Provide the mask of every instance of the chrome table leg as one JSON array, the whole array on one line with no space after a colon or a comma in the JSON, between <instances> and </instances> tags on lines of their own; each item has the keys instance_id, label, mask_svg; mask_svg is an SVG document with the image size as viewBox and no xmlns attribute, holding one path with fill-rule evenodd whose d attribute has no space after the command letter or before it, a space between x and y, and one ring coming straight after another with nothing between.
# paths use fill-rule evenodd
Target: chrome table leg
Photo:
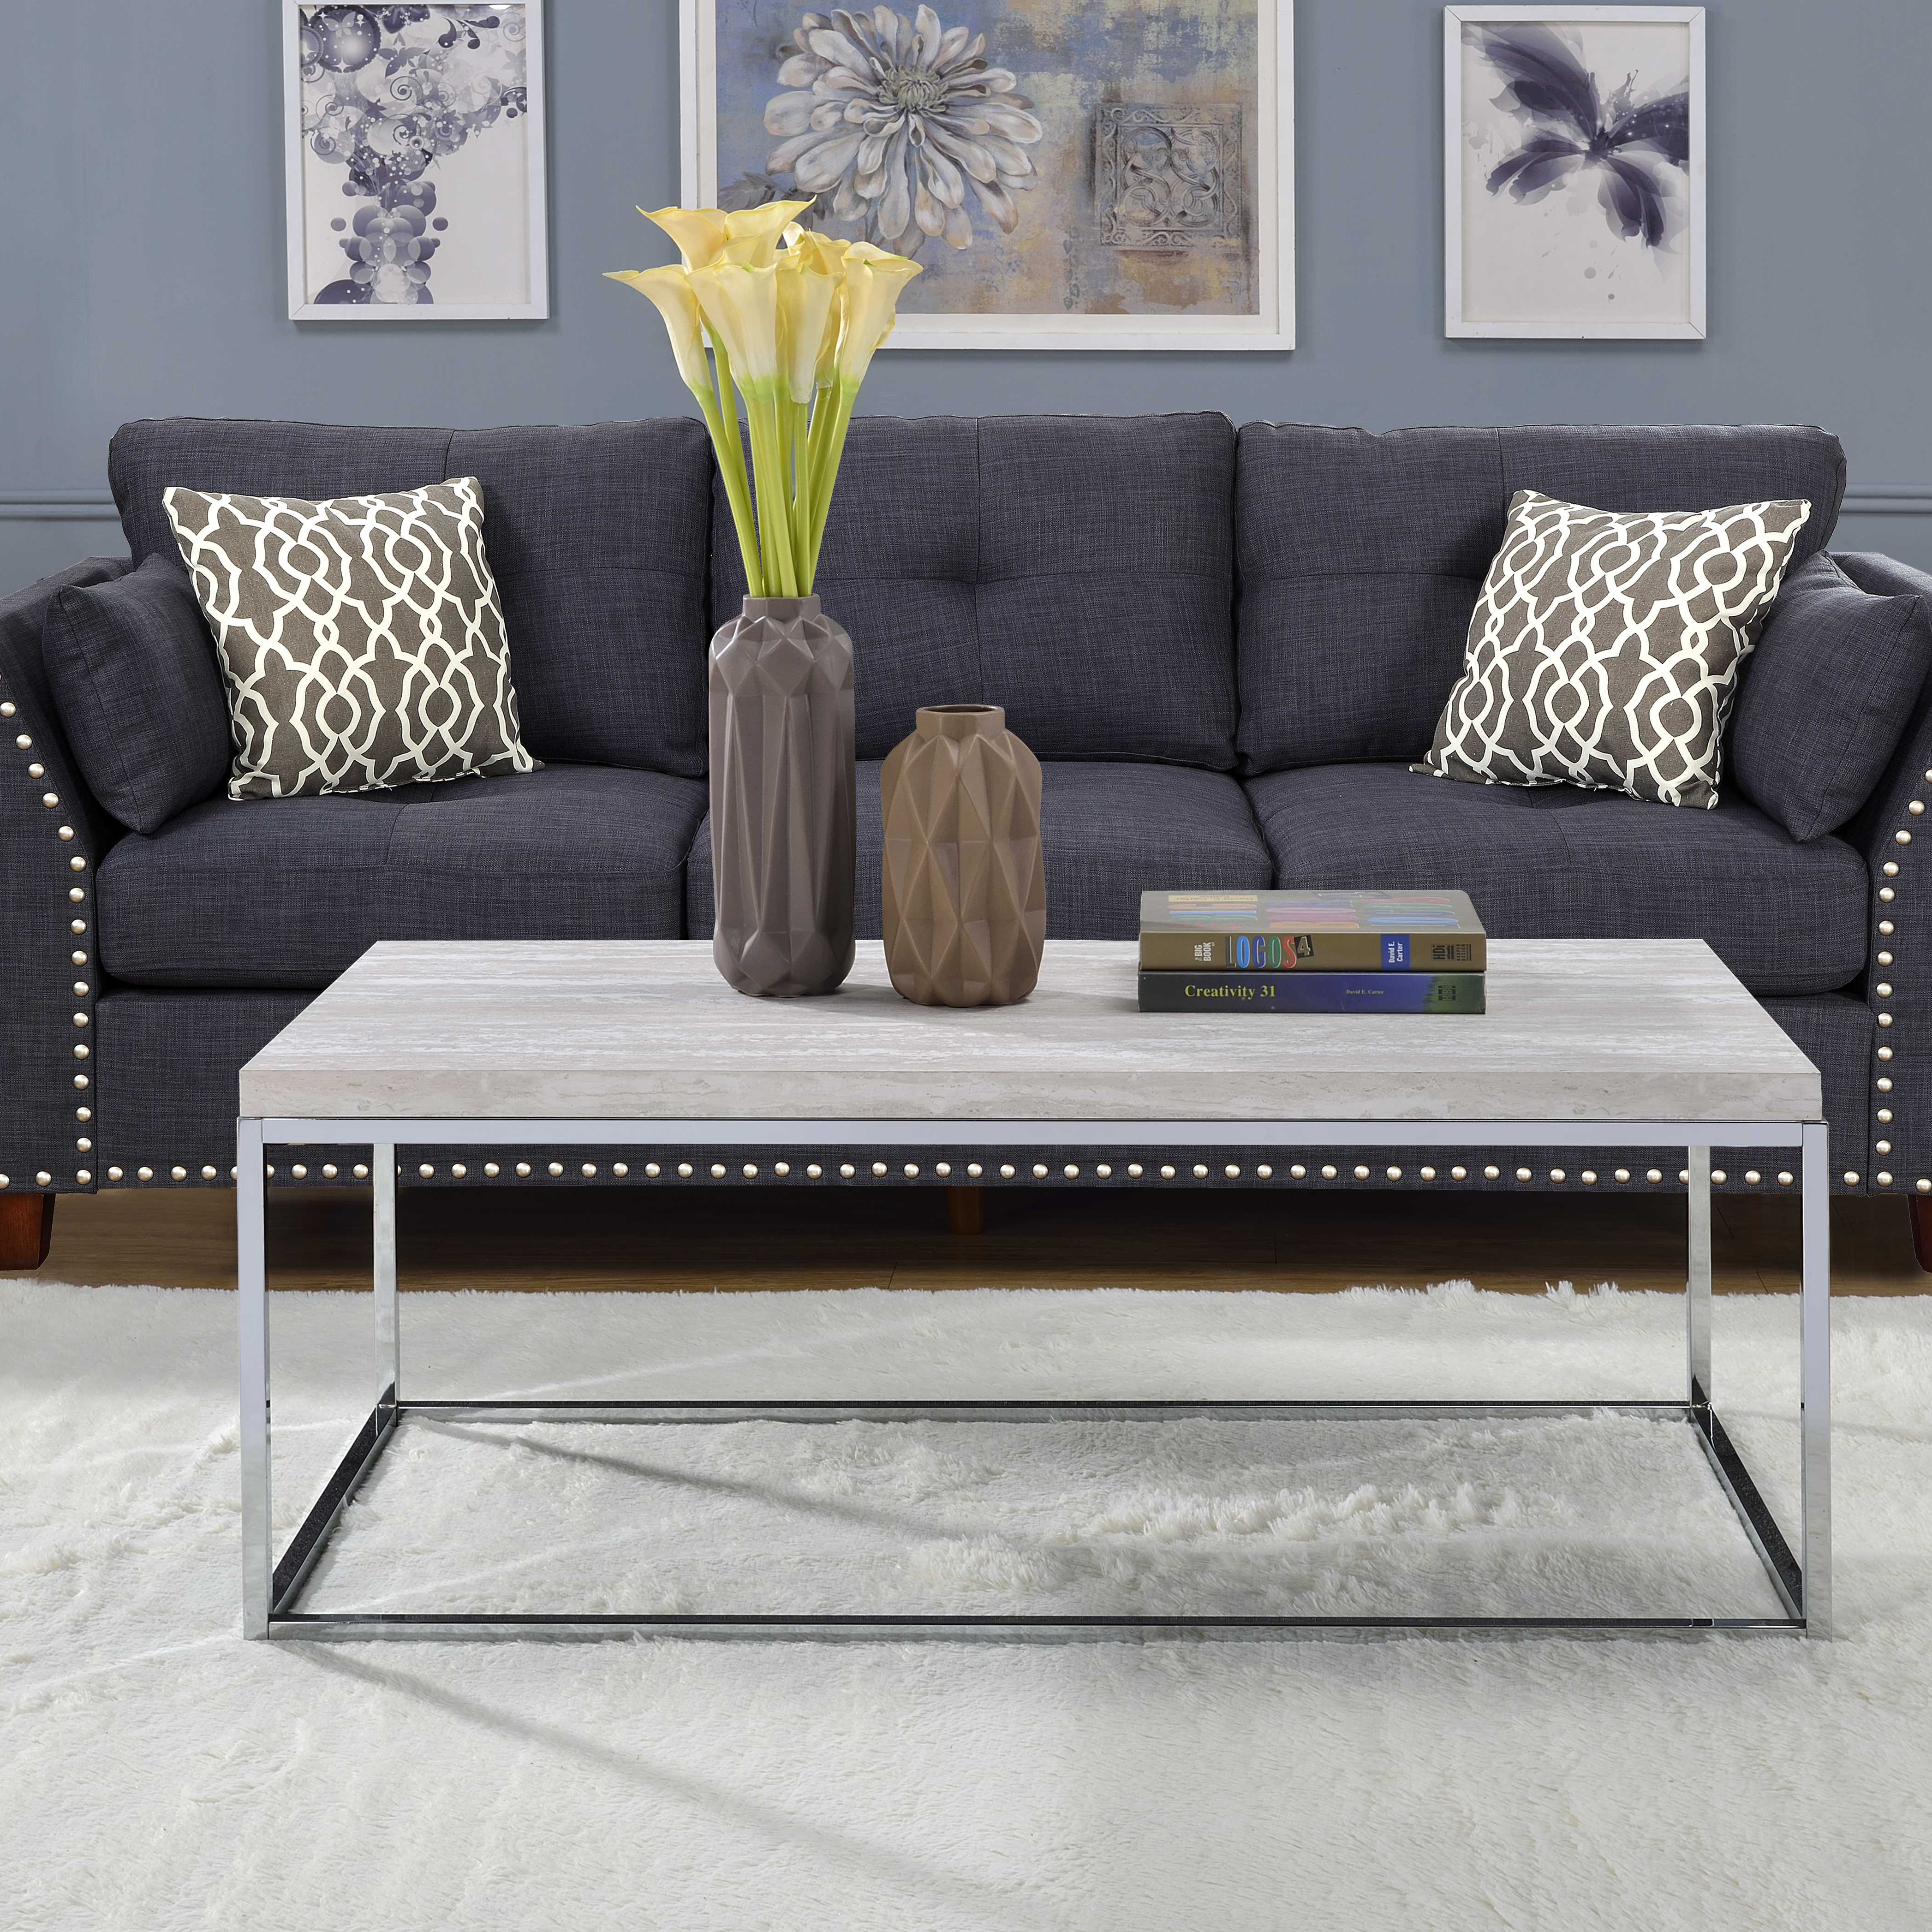
<instances>
[{"instance_id":1,"label":"chrome table leg","mask_svg":"<svg viewBox=\"0 0 1932 1932\"><path fill-rule=\"evenodd\" d=\"M1825 1637L1832 1634L1830 1521L1830 1247L1828 1129L1821 1123L1802 1127L1802 1268L1801 1290L1801 1442L1802 1606L1808 1636Z\"/></svg>"},{"instance_id":2,"label":"chrome table leg","mask_svg":"<svg viewBox=\"0 0 1932 1932\"><path fill-rule=\"evenodd\" d=\"M260 1123L244 1119L237 1123L237 1255L240 1370L239 1430L244 1568L243 1635L249 1638L266 1638L269 1634L273 1564L270 1455L269 1333L266 1288L263 1144Z\"/></svg>"},{"instance_id":3,"label":"chrome table leg","mask_svg":"<svg viewBox=\"0 0 1932 1932\"><path fill-rule=\"evenodd\" d=\"M373 1283L377 1334L377 1406L393 1412L400 1396L400 1336L397 1298L398 1285L396 1231L396 1150L394 1144L376 1144L371 1148L371 1171L373 1185Z\"/></svg>"},{"instance_id":4,"label":"chrome table leg","mask_svg":"<svg viewBox=\"0 0 1932 1932\"><path fill-rule=\"evenodd\" d=\"M1712 1399L1711 1306L1712 1284L1712 1208L1710 1191L1711 1150L1708 1145L1688 1148L1688 1270L1687 1288L1688 1364L1687 1399L1694 1409L1708 1407Z\"/></svg>"}]
</instances>

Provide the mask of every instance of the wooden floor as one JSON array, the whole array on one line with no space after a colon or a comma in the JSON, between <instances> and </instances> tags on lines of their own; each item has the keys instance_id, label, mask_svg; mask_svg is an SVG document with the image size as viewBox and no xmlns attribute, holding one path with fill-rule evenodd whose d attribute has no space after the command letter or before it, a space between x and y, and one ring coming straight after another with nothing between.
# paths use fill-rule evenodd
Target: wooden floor
<instances>
[{"instance_id":1,"label":"wooden floor","mask_svg":"<svg viewBox=\"0 0 1932 1932\"><path fill-rule=\"evenodd\" d=\"M953 1237L938 1189L826 1192L602 1188L560 1190L406 1190L400 1201L400 1271L405 1286L422 1288L739 1290L872 1286L940 1289L994 1286L1334 1290L1354 1285L1412 1286L1464 1276L1486 1288L1534 1292L1563 1279L1583 1289L1609 1279L1628 1288L1682 1289L1685 1211L1682 1197L1158 1192L1041 1189L988 1193L986 1232ZM231 1288L234 1286L233 1195L224 1190L185 1190L63 1197L44 1280ZM290 1190L270 1191L271 1268L278 1288L366 1288L370 1210L365 1190ZM1723 1292L1796 1289L1798 1204L1793 1198L1718 1196L1714 1202L1714 1280ZM1833 1204L1834 1289L1840 1294L1920 1293L1932 1287L1914 1264L1904 1202L1844 1198Z\"/></svg>"}]
</instances>

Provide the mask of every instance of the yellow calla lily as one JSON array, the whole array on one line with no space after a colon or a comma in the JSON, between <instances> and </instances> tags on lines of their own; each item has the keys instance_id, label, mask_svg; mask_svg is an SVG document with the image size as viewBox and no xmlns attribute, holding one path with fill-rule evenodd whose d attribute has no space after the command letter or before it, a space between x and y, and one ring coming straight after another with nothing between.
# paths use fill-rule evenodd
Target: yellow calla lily
<instances>
[{"instance_id":1,"label":"yellow calla lily","mask_svg":"<svg viewBox=\"0 0 1932 1932\"><path fill-rule=\"evenodd\" d=\"M688 280L707 327L728 351L736 381L749 397L754 386L775 386L778 376L777 271L775 267L756 268L732 263L721 263L692 272Z\"/></svg>"},{"instance_id":2,"label":"yellow calla lily","mask_svg":"<svg viewBox=\"0 0 1932 1932\"><path fill-rule=\"evenodd\" d=\"M682 268L667 266L645 271L607 272L607 278L619 281L643 294L656 306L664 323L681 376L688 388L704 398L712 394L712 376L703 340L699 305Z\"/></svg>"},{"instance_id":3,"label":"yellow calla lily","mask_svg":"<svg viewBox=\"0 0 1932 1932\"><path fill-rule=\"evenodd\" d=\"M688 278L723 365L728 360L736 386L745 398L757 491L757 511L766 594L782 596L802 594L790 514L792 482L788 458L785 412L790 404L779 365L778 268L757 267L722 261L709 268L693 271ZM778 230L774 227L771 238L774 252Z\"/></svg>"},{"instance_id":4,"label":"yellow calla lily","mask_svg":"<svg viewBox=\"0 0 1932 1932\"><path fill-rule=\"evenodd\" d=\"M854 405L874 353L892 332L901 293L921 266L869 244L848 242L803 228L796 220L812 204L802 200L735 211L670 208L640 211L676 242L683 266L610 274L652 301L664 322L681 376L698 399L719 466L752 596L786 597L810 594ZM742 398L752 460L748 466L732 390Z\"/></svg>"},{"instance_id":5,"label":"yellow calla lily","mask_svg":"<svg viewBox=\"0 0 1932 1932\"><path fill-rule=\"evenodd\" d=\"M834 308L842 279L836 266L829 268L817 251L795 248L781 256L776 268L781 370L794 403L809 406L818 387L818 372L829 336L836 347L838 324Z\"/></svg>"},{"instance_id":6,"label":"yellow calla lily","mask_svg":"<svg viewBox=\"0 0 1932 1932\"><path fill-rule=\"evenodd\" d=\"M726 242L728 215L716 208L688 209L669 206L655 211L637 210L668 235L680 248L682 267L687 270L709 266L722 257Z\"/></svg>"},{"instance_id":7,"label":"yellow calla lily","mask_svg":"<svg viewBox=\"0 0 1932 1932\"><path fill-rule=\"evenodd\" d=\"M904 286L922 270L920 264L863 243L854 243L847 252L845 260L844 312L838 354L838 373L842 384L856 387L866 375L874 353L894 326L898 299Z\"/></svg>"},{"instance_id":8,"label":"yellow calla lily","mask_svg":"<svg viewBox=\"0 0 1932 1932\"><path fill-rule=\"evenodd\" d=\"M720 260L755 268L767 268L774 263L781 236L788 225L812 205L809 199L805 200L772 202L750 209L730 212L724 216L725 232Z\"/></svg>"},{"instance_id":9,"label":"yellow calla lily","mask_svg":"<svg viewBox=\"0 0 1932 1932\"><path fill-rule=\"evenodd\" d=\"M829 272L836 273L842 268L847 253L854 244L850 242L802 228L794 222L783 231L786 250L818 262Z\"/></svg>"},{"instance_id":10,"label":"yellow calla lily","mask_svg":"<svg viewBox=\"0 0 1932 1932\"><path fill-rule=\"evenodd\" d=\"M796 254L802 265L822 272L832 284L832 298L821 332L814 375L814 387L821 389L829 387L836 379L837 351L843 310L845 257L852 244L849 241L800 229L795 224L785 230L787 253L780 257L782 262Z\"/></svg>"}]
</instances>

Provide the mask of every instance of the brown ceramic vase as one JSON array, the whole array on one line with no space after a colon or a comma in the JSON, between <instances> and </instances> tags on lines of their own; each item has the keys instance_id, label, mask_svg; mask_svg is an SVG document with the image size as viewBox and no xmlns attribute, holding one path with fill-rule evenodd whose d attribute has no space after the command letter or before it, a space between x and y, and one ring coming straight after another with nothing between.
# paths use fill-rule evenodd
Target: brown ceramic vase
<instances>
[{"instance_id":1,"label":"brown ceramic vase","mask_svg":"<svg viewBox=\"0 0 1932 1932\"><path fill-rule=\"evenodd\" d=\"M822 612L818 597L745 598L742 614L716 633L710 651L710 816L716 912L713 959L728 982L746 994L782 997L830 994L842 983L853 964L855 847L855 726L853 652L850 637Z\"/></svg>"},{"instance_id":2,"label":"brown ceramic vase","mask_svg":"<svg viewBox=\"0 0 1932 1932\"><path fill-rule=\"evenodd\" d=\"M914 1004L963 1007L1011 1004L1025 998L1036 985L1046 939L1046 893L1040 831L1041 768L1030 748L1005 728L1004 710L992 705L953 705L920 709L914 732L890 754L880 772L884 825L883 929L886 965L896 990Z\"/></svg>"}]
</instances>

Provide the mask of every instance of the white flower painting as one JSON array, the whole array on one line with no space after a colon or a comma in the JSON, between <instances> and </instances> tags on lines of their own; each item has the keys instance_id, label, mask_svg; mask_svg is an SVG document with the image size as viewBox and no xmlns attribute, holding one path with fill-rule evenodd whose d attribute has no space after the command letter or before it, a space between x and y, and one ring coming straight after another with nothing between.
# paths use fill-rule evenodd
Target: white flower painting
<instances>
[{"instance_id":1,"label":"white flower painting","mask_svg":"<svg viewBox=\"0 0 1932 1932\"><path fill-rule=\"evenodd\" d=\"M765 160L769 174L791 173L800 194L822 196L833 221L858 227L866 241L911 256L930 238L962 250L972 245L976 208L1003 233L1012 233L1021 218L1016 196L1034 187L1036 172L1028 153L1045 131L1012 71L988 60L986 35L958 24L946 29L931 7L922 4L911 19L881 4L869 13L803 14L777 76L787 88L766 106L763 125L778 141Z\"/></svg>"},{"instance_id":2,"label":"white flower painting","mask_svg":"<svg viewBox=\"0 0 1932 1932\"><path fill-rule=\"evenodd\" d=\"M922 272L906 293L888 346L1281 349L1292 346L1292 0L880 0L872 6L824 4L824 0L682 0L685 205L743 212L778 200L808 203L800 221L833 239L866 242L917 261Z\"/></svg>"}]
</instances>

